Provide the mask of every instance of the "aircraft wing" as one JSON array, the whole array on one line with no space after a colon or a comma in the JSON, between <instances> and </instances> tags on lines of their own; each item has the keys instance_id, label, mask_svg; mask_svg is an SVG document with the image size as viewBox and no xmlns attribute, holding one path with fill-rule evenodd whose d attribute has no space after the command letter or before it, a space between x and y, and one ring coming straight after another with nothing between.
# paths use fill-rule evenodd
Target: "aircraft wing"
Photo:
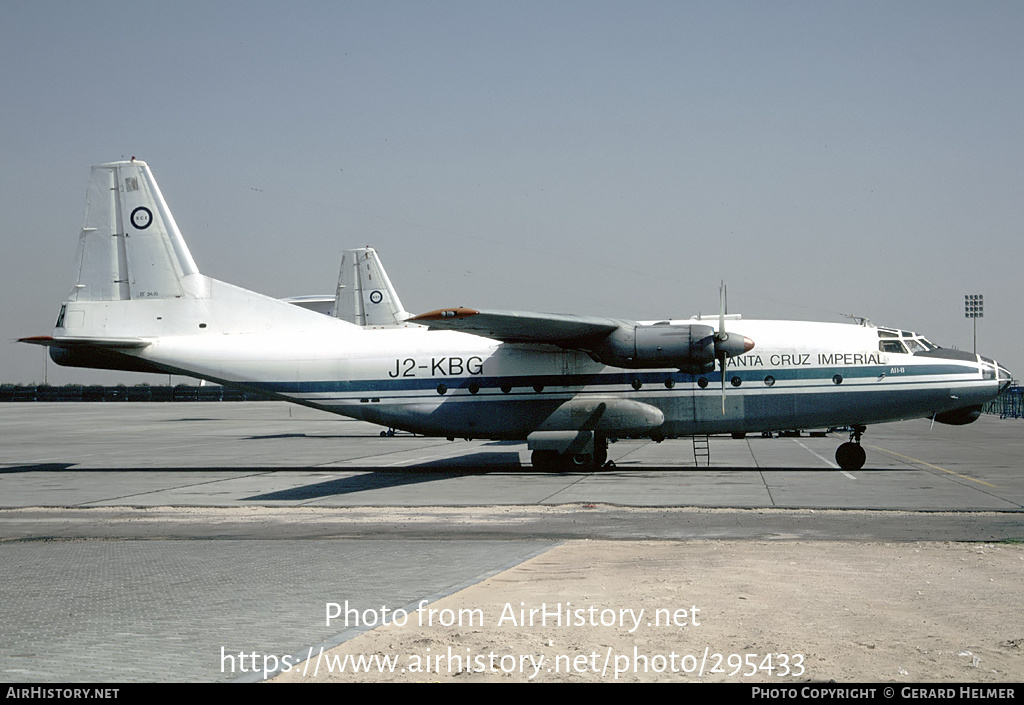
<instances>
[{"instance_id":1,"label":"aircraft wing","mask_svg":"<svg viewBox=\"0 0 1024 705\"><path fill-rule=\"evenodd\" d=\"M436 310L409 318L409 322L426 325L430 329L460 331L510 343L550 344L571 348L589 348L588 343L604 338L625 325L635 324L606 318L513 311L478 310L466 308L451 308Z\"/></svg>"},{"instance_id":2,"label":"aircraft wing","mask_svg":"<svg viewBox=\"0 0 1024 705\"><path fill-rule=\"evenodd\" d=\"M754 341L739 335L728 336L701 322L672 323L668 321L645 323L607 318L513 311L483 311L466 308L451 308L436 310L410 318L408 322L425 325L432 329L461 331L509 343L554 345L566 349L583 351L596 361L609 365L631 369L658 368L675 368L688 373L704 373L714 369L716 360L743 354L754 347Z\"/></svg>"}]
</instances>

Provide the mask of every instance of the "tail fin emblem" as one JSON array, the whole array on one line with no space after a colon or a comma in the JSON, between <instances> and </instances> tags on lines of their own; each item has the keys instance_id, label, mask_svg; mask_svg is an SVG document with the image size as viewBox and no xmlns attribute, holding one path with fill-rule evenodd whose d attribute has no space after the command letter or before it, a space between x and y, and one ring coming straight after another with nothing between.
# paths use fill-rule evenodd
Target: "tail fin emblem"
<instances>
[{"instance_id":1,"label":"tail fin emblem","mask_svg":"<svg viewBox=\"0 0 1024 705\"><path fill-rule=\"evenodd\" d=\"M144 230L149 227L152 222L152 212L146 207L141 206L134 209L130 215L130 219L134 227L139 230Z\"/></svg>"}]
</instances>

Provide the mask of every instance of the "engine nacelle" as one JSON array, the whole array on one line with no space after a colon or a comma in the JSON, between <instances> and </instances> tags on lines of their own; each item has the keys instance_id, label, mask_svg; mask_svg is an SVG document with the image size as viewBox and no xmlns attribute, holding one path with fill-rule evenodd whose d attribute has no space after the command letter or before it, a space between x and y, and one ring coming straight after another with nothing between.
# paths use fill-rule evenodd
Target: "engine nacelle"
<instances>
[{"instance_id":1,"label":"engine nacelle","mask_svg":"<svg viewBox=\"0 0 1024 705\"><path fill-rule=\"evenodd\" d=\"M657 368L675 368L691 374L713 371L715 364L715 330L711 326L690 324L682 325L673 325L665 323L646 325L624 326L615 331L590 350L593 357L603 364L630 369Z\"/></svg>"}]
</instances>

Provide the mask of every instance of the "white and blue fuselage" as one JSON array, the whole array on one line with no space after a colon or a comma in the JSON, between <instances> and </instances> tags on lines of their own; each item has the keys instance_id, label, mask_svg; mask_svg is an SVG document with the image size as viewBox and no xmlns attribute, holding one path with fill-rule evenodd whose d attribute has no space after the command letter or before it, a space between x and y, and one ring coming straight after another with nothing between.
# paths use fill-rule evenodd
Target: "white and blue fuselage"
<instances>
[{"instance_id":1,"label":"white and blue fuselage","mask_svg":"<svg viewBox=\"0 0 1024 705\"><path fill-rule=\"evenodd\" d=\"M639 434L669 437L701 434L752 432L876 423L928 416L985 403L1009 382L1009 373L991 360L955 351L884 352L881 345L921 340L916 334L894 331L900 338L879 337L891 331L867 325L789 321L741 321L742 333L758 342L754 349L727 361L723 413L720 369L696 375L669 369L631 370L603 365L584 352L548 346L509 344L461 332L428 330L418 326L368 330L321 316L309 330L219 334L212 323L198 335L160 337L137 354L161 369L174 369L218 382L249 388L335 413L417 433L457 437L526 438L567 401L616 398L640 402L662 411L664 422Z\"/></svg>"}]
</instances>

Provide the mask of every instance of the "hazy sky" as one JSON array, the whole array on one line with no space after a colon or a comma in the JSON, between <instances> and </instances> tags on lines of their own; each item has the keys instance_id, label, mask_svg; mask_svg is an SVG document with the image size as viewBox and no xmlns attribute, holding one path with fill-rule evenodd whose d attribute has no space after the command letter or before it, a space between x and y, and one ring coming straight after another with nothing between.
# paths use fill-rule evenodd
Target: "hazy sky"
<instances>
[{"instance_id":1,"label":"hazy sky","mask_svg":"<svg viewBox=\"0 0 1024 705\"><path fill-rule=\"evenodd\" d=\"M275 296L333 292L342 248L376 246L409 311L459 305L655 319L717 312L719 280L728 282L730 311L749 317L837 321L844 312L923 333L940 345L971 349L972 323L963 316L963 294L985 294L985 318L978 325L978 349L1024 377L1020 274L1024 258L1024 2L683 2L481 2L144 2L1 0L0 5L0 225L4 244L2 329L8 339L49 332L68 290L91 165L135 156L148 161L203 273ZM2 381L43 381L43 350L10 342L2 346ZM92 373L49 365L49 381L139 382L142 375Z\"/></svg>"}]
</instances>

